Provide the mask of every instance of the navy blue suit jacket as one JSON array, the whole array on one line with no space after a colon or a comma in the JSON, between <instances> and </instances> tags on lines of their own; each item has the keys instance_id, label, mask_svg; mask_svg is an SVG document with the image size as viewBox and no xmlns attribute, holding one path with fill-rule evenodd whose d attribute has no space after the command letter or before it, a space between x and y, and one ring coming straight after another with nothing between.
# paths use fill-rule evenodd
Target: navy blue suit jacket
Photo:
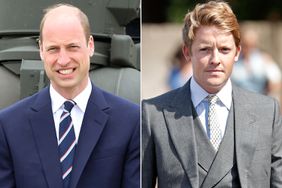
<instances>
[{"instance_id":1,"label":"navy blue suit jacket","mask_svg":"<svg viewBox=\"0 0 282 188\"><path fill-rule=\"evenodd\" d=\"M70 188L139 188L140 144L139 136L140 134L140 111L138 106L101 90L93 85L92 92L87 105L76 150ZM49 86L36 94L20 101L0 112L0 188L63 188L63 183L61 177L61 170L56 136L49 91Z\"/></svg>"}]
</instances>

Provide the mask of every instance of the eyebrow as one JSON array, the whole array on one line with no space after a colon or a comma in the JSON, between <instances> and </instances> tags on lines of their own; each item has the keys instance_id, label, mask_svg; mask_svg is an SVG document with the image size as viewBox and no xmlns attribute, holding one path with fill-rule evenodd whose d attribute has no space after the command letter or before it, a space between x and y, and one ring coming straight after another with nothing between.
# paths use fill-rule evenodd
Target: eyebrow
<instances>
[{"instance_id":1,"label":"eyebrow","mask_svg":"<svg viewBox=\"0 0 282 188\"><path fill-rule=\"evenodd\" d=\"M46 44L45 47L48 48L52 47L56 47L61 46L59 44L49 43L50 44ZM80 43L78 42L69 42L71 43L64 44L64 46L68 46L75 45L80 46Z\"/></svg>"},{"instance_id":2,"label":"eyebrow","mask_svg":"<svg viewBox=\"0 0 282 188\"><path fill-rule=\"evenodd\" d=\"M72 42L66 45L68 46L75 45L80 46L80 43L78 42Z\"/></svg>"},{"instance_id":3,"label":"eyebrow","mask_svg":"<svg viewBox=\"0 0 282 188\"><path fill-rule=\"evenodd\" d=\"M57 48L58 46L59 45L55 45L51 44L52 45L45 45L45 48L48 49L53 48Z\"/></svg>"},{"instance_id":4,"label":"eyebrow","mask_svg":"<svg viewBox=\"0 0 282 188\"><path fill-rule=\"evenodd\" d=\"M199 44L202 45L213 45L213 42L211 42L207 40L201 39L200 41L199 39ZM222 45L231 46L233 45L229 43L231 42L226 39L222 39L224 40L219 40L219 44ZM234 42L235 44L235 41Z\"/></svg>"}]
</instances>

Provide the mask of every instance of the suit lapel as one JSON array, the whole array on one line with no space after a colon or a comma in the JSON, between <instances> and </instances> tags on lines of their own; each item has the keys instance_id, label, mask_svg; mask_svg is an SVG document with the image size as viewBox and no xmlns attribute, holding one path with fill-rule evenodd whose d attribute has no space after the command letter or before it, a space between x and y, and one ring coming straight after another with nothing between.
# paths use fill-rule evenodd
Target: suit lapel
<instances>
[{"instance_id":1,"label":"suit lapel","mask_svg":"<svg viewBox=\"0 0 282 188\"><path fill-rule=\"evenodd\" d=\"M196 112L193 111L193 113L195 113L194 126L196 141L197 151L198 155L198 164L201 169L199 169L199 185L201 185L206 177L209 170L211 166L216 155L216 153L214 149L202 127L202 125L199 119L196 114Z\"/></svg>"},{"instance_id":2,"label":"suit lapel","mask_svg":"<svg viewBox=\"0 0 282 188\"><path fill-rule=\"evenodd\" d=\"M59 188L63 187L61 168L59 160L59 155L57 147L58 147L57 142L55 129L52 111L51 105L51 101L49 93L49 87L44 89L39 93L38 93L37 97L31 109L29 116L30 121L33 132L34 138L41 161L44 173L46 177L49 187Z\"/></svg>"},{"instance_id":3,"label":"suit lapel","mask_svg":"<svg viewBox=\"0 0 282 188\"><path fill-rule=\"evenodd\" d=\"M235 122L235 142L236 140L235 147L237 164L240 181L242 187L246 187L247 183L247 177L246 170L249 166L251 162L255 150L257 139L258 133L258 129L256 125L255 127L256 118L255 114L251 113L255 110L250 107L246 98L242 95L237 87L233 85L233 96L235 115L234 114Z\"/></svg>"},{"instance_id":4,"label":"suit lapel","mask_svg":"<svg viewBox=\"0 0 282 188\"><path fill-rule=\"evenodd\" d=\"M92 84L92 90L87 106L84 117L76 150L74 161L74 167L72 173L72 177L70 187L73 188L77 187L77 184L82 173L88 160L96 145L106 124L108 117L107 110L110 109L101 91Z\"/></svg>"},{"instance_id":5,"label":"suit lapel","mask_svg":"<svg viewBox=\"0 0 282 188\"><path fill-rule=\"evenodd\" d=\"M169 107L163 111L167 125L168 131L177 153L179 157L181 163L191 184L193 188L199 187L198 182L198 177L197 160L195 139L194 130L193 118L192 113L192 106L190 91L190 81L185 86L180 89L178 94L172 101Z\"/></svg>"}]
</instances>

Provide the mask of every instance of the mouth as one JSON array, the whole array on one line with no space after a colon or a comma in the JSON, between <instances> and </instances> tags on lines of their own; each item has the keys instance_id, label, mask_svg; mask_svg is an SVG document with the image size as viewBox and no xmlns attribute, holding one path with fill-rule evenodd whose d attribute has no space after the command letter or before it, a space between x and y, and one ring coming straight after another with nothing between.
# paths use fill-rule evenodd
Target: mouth
<instances>
[{"instance_id":1,"label":"mouth","mask_svg":"<svg viewBox=\"0 0 282 188\"><path fill-rule=\"evenodd\" d=\"M75 70L75 68L71 68L69 69L62 69L57 71L58 73L64 75L68 75L74 72Z\"/></svg>"},{"instance_id":2,"label":"mouth","mask_svg":"<svg viewBox=\"0 0 282 188\"><path fill-rule=\"evenodd\" d=\"M205 72L213 73L217 73L217 72L221 73L225 72L223 70L219 70L215 69L216 70L208 70Z\"/></svg>"},{"instance_id":3,"label":"mouth","mask_svg":"<svg viewBox=\"0 0 282 188\"><path fill-rule=\"evenodd\" d=\"M205 72L207 73L209 77L216 77L217 78L223 76L224 72L223 70L214 69L210 69Z\"/></svg>"}]
</instances>

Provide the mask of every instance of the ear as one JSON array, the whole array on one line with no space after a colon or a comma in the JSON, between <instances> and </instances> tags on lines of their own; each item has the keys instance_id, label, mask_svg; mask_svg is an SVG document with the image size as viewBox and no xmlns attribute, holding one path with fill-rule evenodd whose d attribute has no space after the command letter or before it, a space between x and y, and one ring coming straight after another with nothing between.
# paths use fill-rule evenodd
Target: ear
<instances>
[{"instance_id":1,"label":"ear","mask_svg":"<svg viewBox=\"0 0 282 188\"><path fill-rule=\"evenodd\" d=\"M91 35L88 41L88 45L90 57L92 57L94 54L95 48L93 35L92 37Z\"/></svg>"},{"instance_id":2,"label":"ear","mask_svg":"<svg viewBox=\"0 0 282 188\"><path fill-rule=\"evenodd\" d=\"M40 55L42 62L43 60L43 45L40 39L38 42L38 43L40 51Z\"/></svg>"},{"instance_id":3,"label":"ear","mask_svg":"<svg viewBox=\"0 0 282 188\"><path fill-rule=\"evenodd\" d=\"M236 48L236 52L234 60L237 61L238 61L241 50L241 46L240 45Z\"/></svg>"},{"instance_id":4,"label":"ear","mask_svg":"<svg viewBox=\"0 0 282 188\"><path fill-rule=\"evenodd\" d=\"M183 45L182 50L182 52L187 62L189 62L191 59L190 55L191 57L191 54L190 49L185 45Z\"/></svg>"}]
</instances>

